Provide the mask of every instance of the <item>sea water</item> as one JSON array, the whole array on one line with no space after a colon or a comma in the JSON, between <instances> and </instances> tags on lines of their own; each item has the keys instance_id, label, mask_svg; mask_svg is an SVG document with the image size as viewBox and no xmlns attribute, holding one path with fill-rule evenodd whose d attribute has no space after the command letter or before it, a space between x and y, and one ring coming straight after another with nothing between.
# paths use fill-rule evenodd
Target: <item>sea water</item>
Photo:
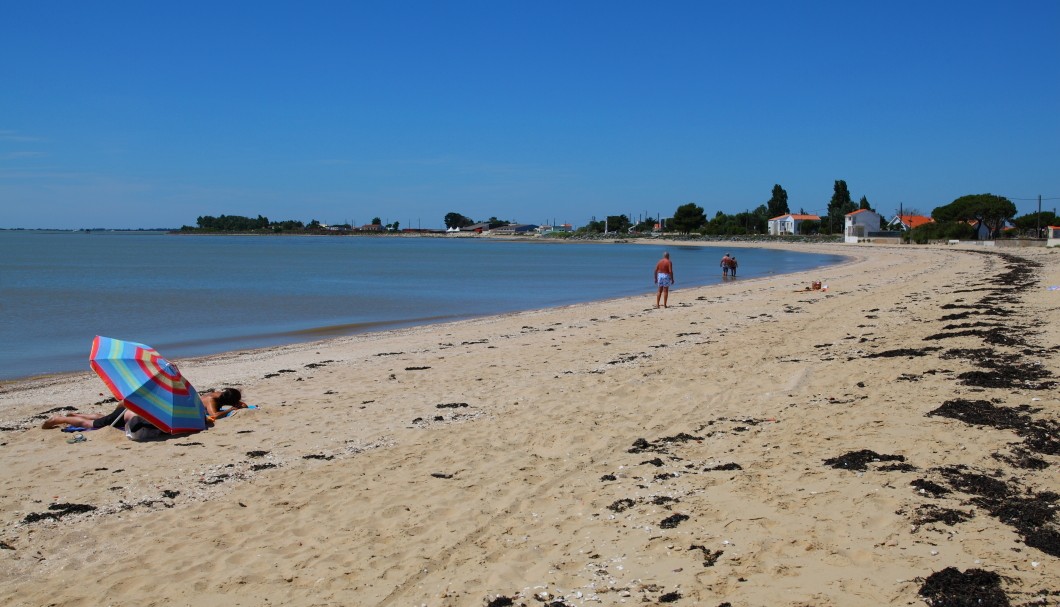
<instances>
[{"instance_id":1,"label":"sea water","mask_svg":"<svg viewBox=\"0 0 1060 607\"><path fill-rule=\"evenodd\" d=\"M174 358L318 339L325 337L641 294L654 304L653 267L665 249L670 251L677 280L670 299L680 301L680 288L720 282L719 259L727 250L713 246L667 248L662 245L602 244L507 241L483 238L344 236L218 236L147 233L0 231L0 380L49 373L86 370L89 347L95 334L145 343ZM838 263L840 256L761 249L738 250L740 280Z\"/></svg>"}]
</instances>

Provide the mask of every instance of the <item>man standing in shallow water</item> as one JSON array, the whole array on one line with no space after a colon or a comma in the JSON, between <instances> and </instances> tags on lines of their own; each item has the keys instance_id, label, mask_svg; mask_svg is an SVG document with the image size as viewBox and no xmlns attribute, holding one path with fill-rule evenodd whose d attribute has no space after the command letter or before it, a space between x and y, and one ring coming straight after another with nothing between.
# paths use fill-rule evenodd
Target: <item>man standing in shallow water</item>
<instances>
[{"instance_id":1,"label":"man standing in shallow water","mask_svg":"<svg viewBox=\"0 0 1060 607\"><path fill-rule=\"evenodd\" d=\"M655 308L659 308L660 297L662 301L663 307L667 307L668 295L668 291L670 286L675 283L673 269L668 252L664 252L663 257L657 264L653 273L654 281L658 286Z\"/></svg>"}]
</instances>

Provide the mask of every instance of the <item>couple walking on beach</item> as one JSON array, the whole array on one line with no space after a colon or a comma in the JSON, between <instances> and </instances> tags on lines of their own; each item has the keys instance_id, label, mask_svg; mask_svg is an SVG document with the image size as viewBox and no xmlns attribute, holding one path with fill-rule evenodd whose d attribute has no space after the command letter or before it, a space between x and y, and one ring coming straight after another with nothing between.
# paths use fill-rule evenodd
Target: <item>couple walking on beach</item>
<instances>
[{"instance_id":1,"label":"couple walking on beach","mask_svg":"<svg viewBox=\"0 0 1060 607\"><path fill-rule=\"evenodd\" d=\"M720 264L723 274L723 278L728 278L730 271L732 277L735 278L738 264L736 258L727 252L721 260Z\"/></svg>"},{"instance_id":2,"label":"couple walking on beach","mask_svg":"<svg viewBox=\"0 0 1060 607\"><path fill-rule=\"evenodd\" d=\"M656 298L655 308L659 308L661 300L663 308L667 307L669 287L675 284L673 266L668 252L664 252L663 257L657 263L653 272L653 279L658 288ZM735 256L726 253L721 260L721 265L723 272L723 278L728 278L730 271L733 278L736 276L737 262Z\"/></svg>"}]
</instances>

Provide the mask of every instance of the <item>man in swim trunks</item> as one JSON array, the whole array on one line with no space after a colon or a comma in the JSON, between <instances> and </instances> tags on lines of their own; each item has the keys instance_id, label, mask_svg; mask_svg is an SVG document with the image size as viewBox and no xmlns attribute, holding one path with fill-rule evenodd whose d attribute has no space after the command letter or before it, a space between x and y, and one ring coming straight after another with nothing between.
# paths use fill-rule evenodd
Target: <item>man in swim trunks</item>
<instances>
[{"instance_id":1,"label":"man in swim trunks","mask_svg":"<svg viewBox=\"0 0 1060 607\"><path fill-rule=\"evenodd\" d=\"M730 256L727 252L721 260L720 265L722 269L723 274L723 278L728 277L730 266L731 268L731 260Z\"/></svg>"},{"instance_id":2,"label":"man in swim trunks","mask_svg":"<svg viewBox=\"0 0 1060 607\"><path fill-rule=\"evenodd\" d=\"M660 297L664 308L667 304L669 287L675 283L672 264L669 258L669 253L665 252L662 259L658 262L653 273L654 281L658 286L655 308L659 307Z\"/></svg>"}]
</instances>

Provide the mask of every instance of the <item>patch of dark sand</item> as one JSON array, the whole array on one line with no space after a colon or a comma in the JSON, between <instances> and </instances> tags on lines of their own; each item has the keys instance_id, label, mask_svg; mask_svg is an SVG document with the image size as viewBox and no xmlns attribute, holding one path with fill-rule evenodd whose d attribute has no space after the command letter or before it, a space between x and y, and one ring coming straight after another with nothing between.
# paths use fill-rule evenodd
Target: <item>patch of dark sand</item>
<instances>
[{"instance_id":1,"label":"patch of dark sand","mask_svg":"<svg viewBox=\"0 0 1060 607\"><path fill-rule=\"evenodd\" d=\"M1044 470L1050 466L1049 462L1039 457L1032 455L1027 449L1019 447L1014 447L1011 454L992 453L991 457L998 461L1009 465L1013 467L1028 470Z\"/></svg>"},{"instance_id":2,"label":"patch of dark sand","mask_svg":"<svg viewBox=\"0 0 1060 607\"><path fill-rule=\"evenodd\" d=\"M651 504L658 505L667 506L674 503L679 503L679 499L667 496L654 496L650 501Z\"/></svg>"},{"instance_id":3,"label":"patch of dark sand","mask_svg":"<svg viewBox=\"0 0 1060 607\"><path fill-rule=\"evenodd\" d=\"M855 471L864 471L868 469L868 464L887 461L893 461L904 462L906 457L899 455L892 455L880 454L870 450L864 449L862 450L849 452L841 456L824 460L823 464L839 469L845 469Z\"/></svg>"},{"instance_id":4,"label":"patch of dark sand","mask_svg":"<svg viewBox=\"0 0 1060 607\"><path fill-rule=\"evenodd\" d=\"M719 471L727 471L742 470L742 467L738 463L729 462L731 463L722 464L711 467L704 468L704 472Z\"/></svg>"},{"instance_id":5,"label":"patch of dark sand","mask_svg":"<svg viewBox=\"0 0 1060 607\"><path fill-rule=\"evenodd\" d=\"M917 517L913 520L913 524L918 527L929 524L941 522L949 526L953 526L960 522L964 522L973 518L974 514L953 509L939 507L932 504L921 505L917 510Z\"/></svg>"},{"instance_id":6,"label":"patch of dark sand","mask_svg":"<svg viewBox=\"0 0 1060 607\"><path fill-rule=\"evenodd\" d=\"M939 484L929 480L923 479L916 479L909 484L918 489L919 492L923 494L929 494L933 497L939 497L951 493L951 491Z\"/></svg>"},{"instance_id":7,"label":"patch of dark sand","mask_svg":"<svg viewBox=\"0 0 1060 607\"><path fill-rule=\"evenodd\" d=\"M1037 492L987 475L972 471L967 466L957 465L937 470L942 474L953 489L972 495L971 503L982 508L999 521L1013 528L1023 539L1025 544L1055 557L1060 557L1060 533L1056 526L1057 507L1060 503L1060 494L1050 491Z\"/></svg>"},{"instance_id":8,"label":"patch of dark sand","mask_svg":"<svg viewBox=\"0 0 1060 607\"><path fill-rule=\"evenodd\" d=\"M1010 346L1018 347L1027 345L1022 338L1016 336L1010 335L1007 329L997 328L989 329L972 329L950 332L933 334L922 338L927 341L949 339L963 337L979 337L985 342L993 345Z\"/></svg>"},{"instance_id":9,"label":"patch of dark sand","mask_svg":"<svg viewBox=\"0 0 1060 607\"><path fill-rule=\"evenodd\" d=\"M31 523L43 520L58 520L70 514L77 514L96 510L95 506L85 504L63 503L55 503L48 506L48 512L34 513L30 513L23 519L22 523Z\"/></svg>"},{"instance_id":10,"label":"patch of dark sand","mask_svg":"<svg viewBox=\"0 0 1060 607\"><path fill-rule=\"evenodd\" d=\"M914 472L918 470L918 468L912 464L903 462L901 463L888 464L878 467L877 470L883 472Z\"/></svg>"},{"instance_id":11,"label":"patch of dark sand","mask_svg":"<svg viewBox=\"0 0 1060 607\"><path fill-rule=\"evenodd\" d=\"M932 346L921 348L903 348L890 350L868 354L863 358L879 358L902 357L916 357L925 356L932 352L939 351L942 347Z\"/></svg>"},{"instance_id":12,"label":"patch of dark sand","mask_svg":"<svg viewBox=\"0 0 1060 607\"><path fill-rule=\"evenodd\" d=\"M704 557L703 566L706 567L711 567L715 565L717 561L723 554L722 550L711 551L703 545L698 545L694 544L690 546L689 550L700 550Z\"/></svg>"},{"instance_id":13,"label":"patch of dark sand","mask_svg":"<svg viewBox=\"0 0 1060 607\"><path fill-rule=\"evenodd\" d=\"M1006 326L1002 324L978 321L976 322L971 322L945 325L941 328L946 331L951 331L961 329L986 328L994 328ZM950 320L945 317L939 320Z\"/></svg>"},{"instance_id":14,"label":"patch of dark sand","mask_svg":"<svg viewBox=\"0 0 1060 607\"><path fill-rule=\"evenodd\" d=\"M672 529L677 527L681 523L689 519L690 517L684 514L676 513L662 520L659 525L661 529Z\"/></svg>"},{"instance_id":15,"label":"patch of dark sand","mask_svg":"<svg viewBox=\"0 0 1060 607\"><path fill-rule=\"evenodd\" d=\"M1009 607L1011 603L1001 587L1001 577L998 573L977 569L970 569L962 573L954 567L948 567L929 576L924 582L919 590L919 595L925 598L926 602L933 607Z\"/></svg>"},{"instance_id":16,"label":"patch of dark sand","mask_svg":"<svg viewBox=\"0 0 1060 607\"><path fill-rule=\"evenodd\" d=\"M1060 423L1050 420L1035 419L1029 415L1038 411L1024 405L1015 408L999 406L985 400L956 399L945 402L939 407L925 415L951 418L973 425L987 426L999 429L1011 429L1024 439L1023 445L1028 449L1037 453L1048 455L1060 455Z\"/></svg>"}]
</instances>

